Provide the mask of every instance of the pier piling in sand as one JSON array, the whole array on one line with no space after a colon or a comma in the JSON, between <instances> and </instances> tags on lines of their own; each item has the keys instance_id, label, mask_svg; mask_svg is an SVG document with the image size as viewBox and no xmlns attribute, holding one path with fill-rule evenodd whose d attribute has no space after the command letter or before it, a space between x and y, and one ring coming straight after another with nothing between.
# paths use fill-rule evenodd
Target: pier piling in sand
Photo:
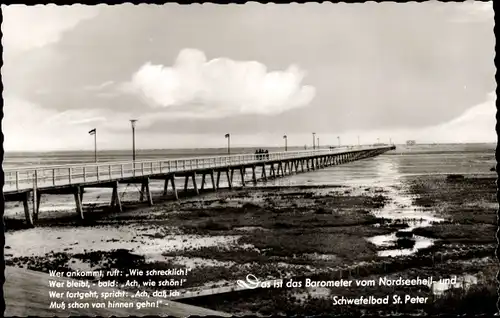
<instances>
[{"instance_id":1,"label":"pier piling in sand","mask_svg":"<svg viewBox=\"0 0 500 318\"><path fill-rule=\"evenodd\" d=\"M75 199L76 211L78 218L82 220L84 219L82 203L81 198L81 188L77 186L75 189L74 197Z\"/></svg>"},{"instance_id":2,"label":"pier piling in sand","mask_svg":"<svg viewBox=\"0 0 500 318\"><path fill-rule=\"evenodd\" d=\"M215 183L215 179L214 176L215 172L216 171L212 170L211 169L210 174L212 185L212 187L214 191L217 191L217 187Z\"/></svg>"},{"instance_id":3,"label":"pier piling in sand","mask_svg":"<svg viewBox=\"0 0 500 318\"><path fill-rule=\"evenodd\" d=\"M197 186L196 177L196 172L194 172L191 174L193 185L194 190L197 195L199 194L199 191Z\"/></svg>"},{"instance_id":4,"label":"pier piling in sand","mask_svg":"<svg viewBox=\"0 0 500 318\"><path fill-rule=\"evenodd\" d=\"M232 180L233 172L231 172L231 176L230 177L229 169L228 167L228 170L226 172L228 183L229 190L230 189L232 189Z\"/></svg>"}]
</instances>

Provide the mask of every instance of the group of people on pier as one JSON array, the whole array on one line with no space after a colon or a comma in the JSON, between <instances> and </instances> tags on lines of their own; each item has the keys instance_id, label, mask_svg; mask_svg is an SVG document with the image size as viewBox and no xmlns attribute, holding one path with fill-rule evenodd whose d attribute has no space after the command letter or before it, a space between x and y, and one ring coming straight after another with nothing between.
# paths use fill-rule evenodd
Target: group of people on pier
<instances>
[{"instance_id":1,"label":"group of people on pier","mask_svg":"<svg viewBox=\"0 0 500 318\"><path fill-rule=\"evenodd\" d=\"M268 150L259 149L255 151L255 153L257 160L260 160L269 159L269 154Z\"/></svg>"}]
</instances>

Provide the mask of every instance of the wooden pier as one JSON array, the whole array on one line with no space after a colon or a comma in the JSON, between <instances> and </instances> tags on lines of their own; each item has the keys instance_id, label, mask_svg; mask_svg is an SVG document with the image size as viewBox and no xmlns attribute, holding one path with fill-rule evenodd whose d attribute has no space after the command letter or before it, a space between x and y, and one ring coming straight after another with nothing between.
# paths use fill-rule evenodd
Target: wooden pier
<instances>
[{"instance_id":1,"label":"wooden pier","mask_svg":"<svg viewBox=\"0 0 500 318\"><path fill-rule=\"evenodd\" d=\"M27 225L33 226L38 218L41 196L45 194L70 194L74 196L77 217L84 220L83 201L84 188L108 188L112 193L110 205L122 212L122 205L119 193L119 184L141 184L140 201L144 201L153 206L153 202L150 186L151 180L164 180L163 196L169 195L169 186L173 198L178 200L179 196L175 182L175 178L184 178L184 194L190 190L190 183L195 194L205 191L216 191L221 188L221 180L225 180L229 189L234 187L234 173L238 175L241 187L245 187L248 181L254 184L260 181L311 171L376 156L388 151L394 150L396 146L389 145L385 146L364 146L304 151L279 152L266 154L246 154L210 157L202 157L148 161L109 162L78 165L68 165L5 169L5 184L3 189L5 201L23 202ZM210 180L210 187L206 186Z\"/></svg>"}]
</instances>

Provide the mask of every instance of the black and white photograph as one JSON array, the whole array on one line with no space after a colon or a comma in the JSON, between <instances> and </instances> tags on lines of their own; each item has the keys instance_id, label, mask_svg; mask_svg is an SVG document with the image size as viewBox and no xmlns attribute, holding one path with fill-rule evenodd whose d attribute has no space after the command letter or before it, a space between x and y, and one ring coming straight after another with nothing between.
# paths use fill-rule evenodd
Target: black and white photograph
<instances>
[{"instance_id":1,"label":"black and white photograph","mask_svg":"<svg viewBox=\"0 0 500 318\"><path fill-rule=\"evenodd\" d=\"M5 316L119 316L312 316L335 315L473 315L498 313L497 202L495 41L493 1L436 2L367 2L351 3L197 3L65 5L2 5L3 160Z\"/></svg>"}]
</instances>

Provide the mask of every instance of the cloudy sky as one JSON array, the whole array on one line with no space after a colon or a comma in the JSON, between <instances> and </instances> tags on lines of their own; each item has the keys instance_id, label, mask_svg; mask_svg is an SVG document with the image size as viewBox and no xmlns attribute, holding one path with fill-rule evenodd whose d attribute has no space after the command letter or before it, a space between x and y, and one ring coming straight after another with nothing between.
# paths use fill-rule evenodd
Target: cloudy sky
<instances>
[{"instance_id":1,"label":"cloudy sky","mask_svg":"<svg viewBox=\"0 0 500 318\"><path fill-rule=\"evenodd\" d=\"M420 142L496 142L495 119L496 109L493 18L492 2L443 3L431 1L423 3L305 4L185 5L53 6L2 6L4 21L2 25L4 52L3 80L4 116L2 127L5 137L4 150L93 149L93 139L87 131L97 127L99 149L129 148L131 143L130 118L137 119L137 148L225 147L225 133L229 133L234 146L280 146L286 133L290 145L312 144L311 132L315 132L323 144L336 144L339 135L343 143L357 143L358 134L362 143L393 140L398 143L412 138Z\"/></svg>"}]
</instances>

